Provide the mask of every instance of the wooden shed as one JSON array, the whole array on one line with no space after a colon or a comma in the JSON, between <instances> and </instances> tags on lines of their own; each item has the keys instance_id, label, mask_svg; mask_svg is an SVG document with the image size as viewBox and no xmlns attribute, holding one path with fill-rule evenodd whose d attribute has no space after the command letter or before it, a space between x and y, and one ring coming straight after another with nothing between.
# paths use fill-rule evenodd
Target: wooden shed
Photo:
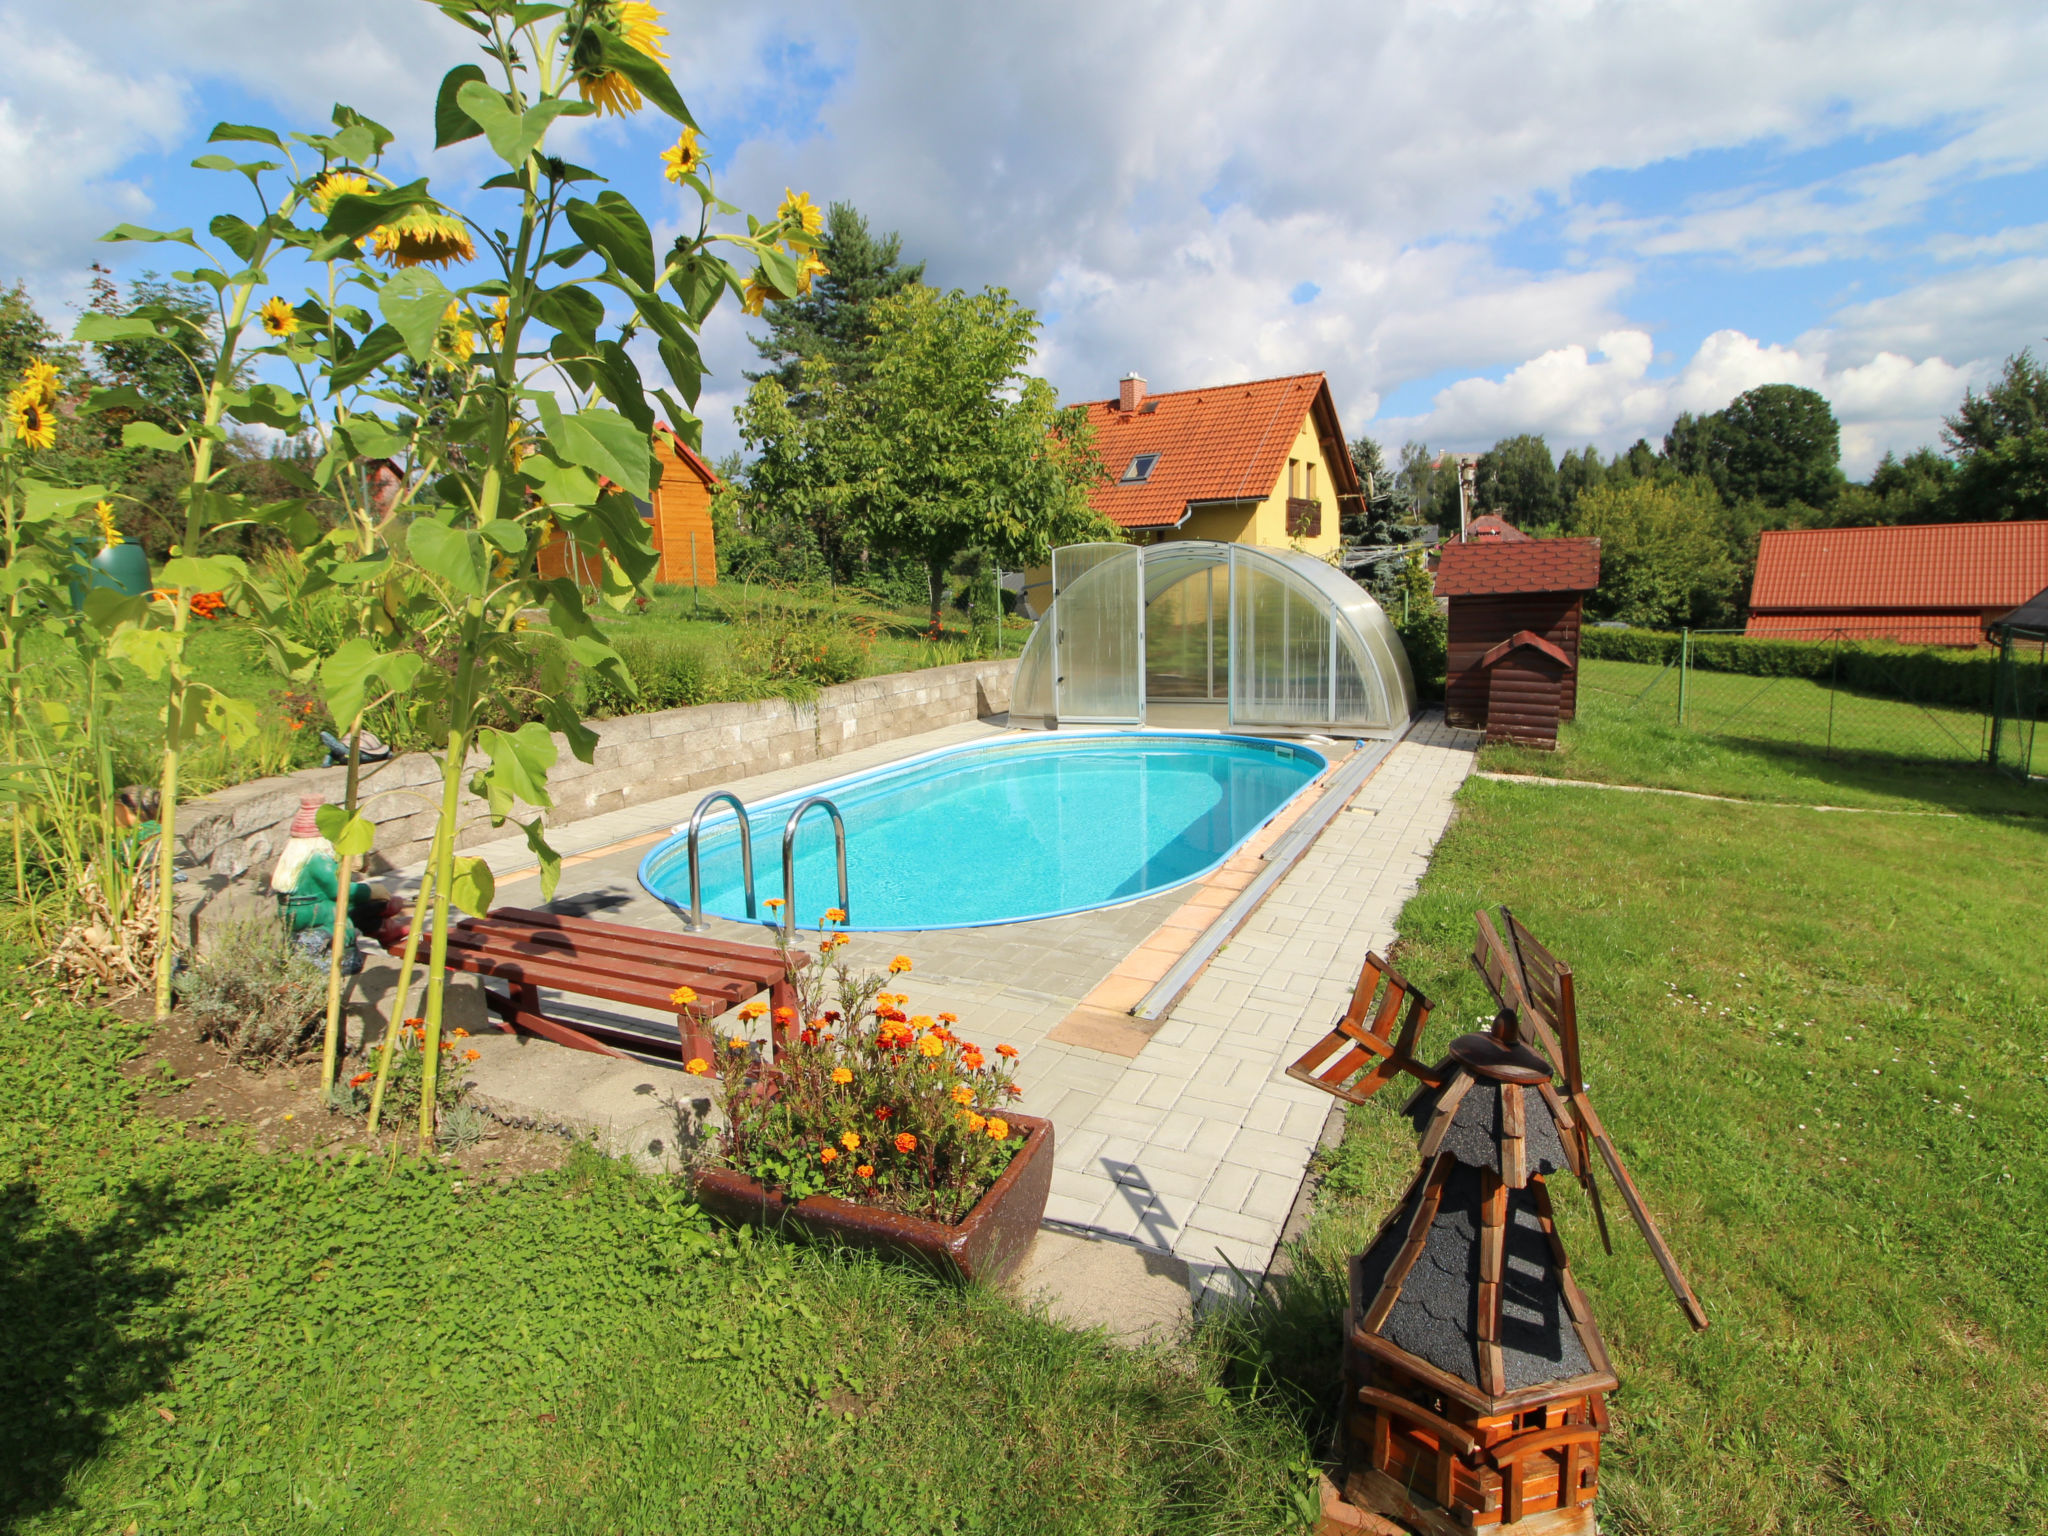
<instances>
[{"instance_id":1,"label":"wooden shed","mask_svg":"<svg viewBox=\"0 0 2048 1536\"><path fill-rule=\"evenodd\" d=\"M653 446L663 473L650 504L643 504L642 515L649 520L651 539L660 561L653 580L665 584L717 585L717 557L710 509L712 497L720 482L708 463L659 423ZM568 574L568 553L558 533L540 552L541 575L552 578ZM581 580L594 582L599 576L590 559L579 560Z\"/></svg>"},{"instance_id":2,"label":"wooden shed","mask_svg":"<svg viewBox=\"0 0 2048 1536\"><path fill-rule=\"evenodd\" d=\"M1556 688L1556 718L1569 719L1575 715L1579 639L1584 595L1599 586L1600 548L1598 539L1532 539L1502 523L1503 533L1484 540L1446 545L1441 554L1435 589L1448 605L1446 713L1449 724L1488 728L1494 669L1486 660L1499 646L1526 633L1553 648L1564 664ZM1517 677L1537 665L1524 654L1513 661ZM1554 721L1548 734L1555 741Z\"/></svg>"},{"instance_id":3,"label":"wooden shed","mask_svg":"<svg viewBox=\"0 0 2048 1536\"><path fill-rule=\"evenodd\" d=\"M1576 665L1558 646L1526 629L1490 648L1479 663L1487 678L1486 741L1503 741L1554 750L1566 690L1574 678Z\"/></svg>"}]
</instances>

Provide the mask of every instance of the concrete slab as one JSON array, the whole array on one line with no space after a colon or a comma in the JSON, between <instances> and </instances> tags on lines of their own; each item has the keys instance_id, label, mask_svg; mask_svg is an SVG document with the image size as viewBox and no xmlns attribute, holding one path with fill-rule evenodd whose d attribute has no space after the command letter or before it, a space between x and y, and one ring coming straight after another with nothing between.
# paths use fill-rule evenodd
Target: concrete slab
<instances>
[{"instance_id":1,"label":"concrete slab","mask_svg":"<svg viewBox=\"0 0 2048 1536\"><path fill-rule=\"evenodd\" d=\"M1027 1305L1041 1306L1054 1321L1076 1329L1102 1328L1118 1344L1174 1346L1186 1341L1191 1315L1187 1265L1172 1254L1046 1228L1041 1231L1008 1289Z\"/></svg>"},{"instance_id":2,"label":"concrete slab","mask_svg":"<svg viewBox=\"0 0 2048 1536\"><path fill-rule=\"evenodd\" d=\"M538 1038L494 1035L471 1041L481 1058L464 1068L472 1101L494 1118L511 1125L557 1132L592 1143L605 1154L629 1159L646 1172L678 1172L705 1134L718 1124L714 1106L716 1079L697 1077L674 1068L569 1049Z\"/></svg>"}]
</instances>

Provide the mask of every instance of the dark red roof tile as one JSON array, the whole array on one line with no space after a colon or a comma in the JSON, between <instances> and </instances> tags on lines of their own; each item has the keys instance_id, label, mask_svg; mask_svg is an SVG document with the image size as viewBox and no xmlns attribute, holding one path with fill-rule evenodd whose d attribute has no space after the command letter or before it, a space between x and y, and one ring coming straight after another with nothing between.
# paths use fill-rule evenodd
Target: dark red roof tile
<instances>
[{"instance_id":1,"label":"dark red roof tile","mask_svg":"<svg viewBox=\"0 0 2048 1536\"><path fill-rule=\"evenodd\" d=\"M1443 546L1435 581L1436 595L1446 597L1538 592L1586 592L1598 587L1600 572L1600 540L1591 538L1525 539L1511 541L1497 538Z\"/></svg>"},{"instance_id":2,"label":"dark red roof tile","mask_svg":"<svg viewBox=\"0 0 2048 1536\"><path fill-rule=\"evenodd\" d=\"M2048 584L2048 521L2034 521L1769 531L1762 534L1750 604L1752 612L1872 610L1999 609L2021 604Z\"/></svg>"}]
</instances>

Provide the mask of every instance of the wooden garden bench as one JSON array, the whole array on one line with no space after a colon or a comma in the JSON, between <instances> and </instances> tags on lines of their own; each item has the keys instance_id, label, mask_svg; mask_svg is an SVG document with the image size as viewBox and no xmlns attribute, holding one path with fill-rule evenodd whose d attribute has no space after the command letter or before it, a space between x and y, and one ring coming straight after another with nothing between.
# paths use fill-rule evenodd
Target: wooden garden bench
<instances>
[{"instance_id":1,"label":"wooden garden bench","mask_svg":"<svg viewBox=\"0 0 2048 1536\"><path fill-rule=\"evenodd\" d=\"M540 988L667 1012L675 1018L677 1059L712 1055L707 1021L766 990L771 1013L797 1003L788 963L778 950L528 909L499 908L484 918L462 918L448 930L448 969L505 981L508 996L485 988L486 1001L505 1031L530 1033L569 1047L614 1056L626 1054L616 1044L644 1053L668 1044L647 1032L584 1020L572 1023L541 1012ZM388 952L402 950L411 927L411 909L397 907L387 918L377 936ZM680 1006L672 999L681 986L693 990L696 1001ZM778 1041L784 1032L779 1020L773 1029Z\"/></svg>"}]
</instances>

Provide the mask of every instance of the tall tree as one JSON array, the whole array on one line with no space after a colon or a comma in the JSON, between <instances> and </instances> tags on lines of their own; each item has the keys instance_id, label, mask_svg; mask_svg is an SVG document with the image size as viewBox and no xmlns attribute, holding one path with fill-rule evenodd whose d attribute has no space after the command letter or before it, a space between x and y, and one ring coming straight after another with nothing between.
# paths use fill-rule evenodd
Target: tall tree
<instances>
[{"instance_id":1,"label":"tall tree","mask_svg":"<svg viewBox=\"0 0 2048 1536\"><path fill-rule=\"evenodd\" d=\"M1566 515L1580 496L1604 483L1609 473L1597 447L1589 444L1580 450L1566 452L1559 461L1557 476L1558 498Z\"/></svg>"},{"instance_id":2,"label":"tall tree","mask_svg":"<svg viewBox=\"0 0 2048 1536\"><path fill-rule=\"evenodd\" d=\"M1663 482L1643 478L1606 485L1582 495L1573 507L1569 529L1573 534L1601 539L1601 586L1586 602L1589 616L1657 627L1704 626L1731 620L1740 596L1741 571L1730 544L1723 504L1711 481L1697 475Z\"/></svg>"},{"instance_id":3,"label":"tall tree","mask_svg":"<svg viewBox=\"0 0 2048 1536\"><path fill-rule=\"evenodd\" d=\"M1000 289L942 292L918 285L872 305L875 328L869 378L858 390L843 387L825 456L842 479L842 504L865 539L884 551L916 560L928 571L933 626L940 622L947 573L963 551L978 547L1010 569L1045 562L1053 545L1116 536L1085 494L1103 475L1084 416L1060 409L1051 385L1023 371L1034 353L1038 318Z\"/></svg>"},{"instance_id":4,"label":"tall tree","mask_svg":"<svg viewBox=\"0 0 2048 1536\"><path fill-rule=\"evenodd\" d=\"M1947 504L1952 516L1965 520L2033 519L2048 516L2048 374L2026 348L2007 359L2000 379L1980 394L1968 390L1956 414L1945 420L1943 438L1959 466L1954 493Z\"/></svg>"},{"instance_id":5,"label":"tall tree","mask_svg":"<svg viewBox=\"0 0 2048 1536\"><path fill-rule=\"evenodd\" d=\"M803 365L808 361L827 363L841 384L858 388L868 369L867 348L875 332L873 305L923 281L924 263L903 264L899 234L874 235L863 215L849 203L835 202L829 207L825 237L818 253L827 270L814 281L809 295L769 303L763 313L769 335L752 339L768 369L745 374L751 382L773 377L799 415L816 415L824 407L804 388Z\"/></svg>"},{"instance_id":6,"label":"tall tree","mask_svg":"<svg viewBox=\"0 0 2048 1536\"><path fill-rule=\"evenodd\" d=\"M1503 516L1518 527L1555 524L1560 513L1557 467L1542 435L1521 434L1499 440L1480 457L1476 466L1474 514L1488 513Z\"/></svg>"},{"instance_id":7,"label":"tall tree","mask_svg":"<svg viewBox=\"0 0 2048 1536\"><path fill-rule=\"evenodd\" d=\"M1362 435L1349 443L1349 450L1363 493L1363 502L1345 508L1341 515L1341 531L1347 541L1369 545L1390 543L1401 514L1396 489L1396 474L1389 469L1382 446L1372 437Z\"/></svg>"},{"instance_id":8,"label":"tall tree","mask_svg":"<svg viewBox=\"0 0 2048 1536\"><path fill-rule=\"evenodd\" d=\"M1839 427L1825 396L1801 386L1771 383L1742 393L1722 410L1703 417L1681 414L1665 439L1665 457L1680 474L1707 476L1728 503L1756 501L1772 507L1828 505L1842 488Z\"/></svg>"}]
</instances>

